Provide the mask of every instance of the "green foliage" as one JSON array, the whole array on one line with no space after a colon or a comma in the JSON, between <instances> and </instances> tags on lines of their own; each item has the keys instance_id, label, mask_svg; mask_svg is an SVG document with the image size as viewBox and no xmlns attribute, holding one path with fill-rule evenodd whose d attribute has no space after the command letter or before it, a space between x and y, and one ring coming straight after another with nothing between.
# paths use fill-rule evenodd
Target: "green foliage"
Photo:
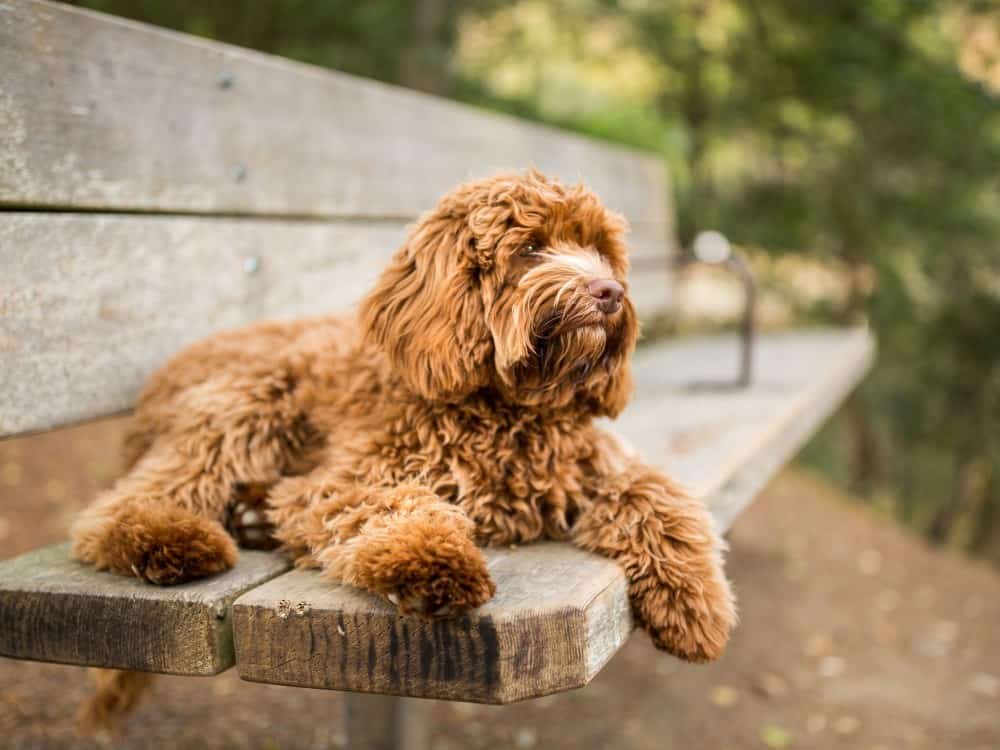
<instances>
[{"instance_id":1,"label":"green foliage","mask_svg":"<svg viewBox=\"0 0 1000 750\"><path fill-rule=\"evenodd\" d=\"M447 93L447 67L455 37L457 17L455 3L442 0L411 2L404 0L382 0L368 2L349 0L134 0L76 0L73 4L303 61L359 75L440 93Z\"/></svg>"},{"instance_id":2,"label":"green foliage","mask_svg":"<svg viewBox=\"0 0 1000 750\"><path fill-rule=\"evenodd\" d=\"M808 453L870 498L887 498L886 507L936 540L965 542L1000 559L993 520L1000 516L1000 455L996 437L1000 432L1000 116L997 98L958 68L958 40L945 32L954 15L977 10L961 3L828 0L823 2L691 0L667 2L609 2L546 3L578 39L593 33L598 20L628 29L622 47L641 50L654 69L655 85L644 99L622 102L609 95L601 107L584 97L579 112L550 117L549 88L542 74L518 94L517 111L662 151L677 178L682 241L706 226L720 228L736 241L778 253L802 253L843 263L849 271L850 292L841 306L824 311L828 322L869 321L880 338L880 363L863 391ZM594 112L640 112L619 129L608 130ZM542 70L565 50L536 50ZM504 66L508 44L499 40L490 66ZM974 22L997 23L995 14Z\"/></svg>"},{"instance_id":3,"label":"green foliage","mask_svg":"<svg viewBox=\"0 0 1000 750\"><path fill-rule=\"evenodd\" d=\"M838 261L847 268L850 293L837 307L810 311L833 322L868 320L880 339L880 362L865 388L807 454L937 540L959 542L1000 561L1000 109L988 82L970 76L958 65L963 29L1000 25L1000 15L990 3L953 0L523 0L513 3L438 0L351 2L340 0L172 0L88 0L88 6L366 76L415 87L660 152L675 178L682 241L701 228L721 228L738 244Z\"/></svg>"}]
</instances>

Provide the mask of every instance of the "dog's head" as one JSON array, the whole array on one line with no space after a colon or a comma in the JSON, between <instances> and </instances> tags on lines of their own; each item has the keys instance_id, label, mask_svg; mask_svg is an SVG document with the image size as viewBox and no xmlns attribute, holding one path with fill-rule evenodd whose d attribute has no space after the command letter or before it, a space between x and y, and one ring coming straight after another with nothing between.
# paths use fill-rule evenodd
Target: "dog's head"
<instances>
[{"instance_id":1,"label":"dog's head","mask_svg":"<svg viewBox=\"0 0 1000 750\"><path fill-rule=\"evenodd\" d=\"M625 404L631 391L630 359L638 333L637 317L626 290L625 220L604 208L596 196L583 186L567 187L532 170L525 174L506 174L464 185L444 197L415 227L361 307L362 324L369 339L384 350L408 385L427 399L457 401L480 389L492 388L506 401L521 405L559 407L576 404L590 413L616 415Z\"/></svg>"}]
</instances>

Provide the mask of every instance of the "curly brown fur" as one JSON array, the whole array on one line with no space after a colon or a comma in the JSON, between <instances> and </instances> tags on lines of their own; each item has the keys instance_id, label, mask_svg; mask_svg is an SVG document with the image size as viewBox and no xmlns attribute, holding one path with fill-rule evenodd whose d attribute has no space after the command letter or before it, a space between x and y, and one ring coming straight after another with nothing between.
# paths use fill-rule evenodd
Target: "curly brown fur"
<instances>
[{"instance_id":1,"label":"curly brown fur","mask_svg":"<svg viewBox=\"0 0 1000 750\"><path fill-rule=\"evenodd\" d=\"M148 673L101 669L93 670L95 691L92 696L81 705L76 716L77 727L84 733L103 732L110 732L116 729L118 717L132 710L152 682L154 675Z\"/></svg>"},{"instance_id":2,"label":"curly brown fur","mask_svg":"<svg viewBox=\"0 0 1000 750\"><path fill-rule=\"evenodd\" d=\"M495 590L477 545L564 538L619 561L628 575L635 614L658 647L696 662L719 656L736 619L733 599L722 570L722 547L706 511L667 478L638 461L593 419L618 414L631 394L630 362L639 328L626 285L625 221L604 208L592 192L530 173L501 175L458 187L417 223L356 315L261 324L209 338L182 353L152 377L138 403L135 428L126 445L133 468L80 518L74 530L76 556L104 568L167 583L232 566L232 548L220 540L220 522L239 487L267 487L268 518L276 538L299 565L318 567L330 578L386 595L407 612L434 614L481 605ZM602 302L592 284L599 282L625 296Z\"/></svg>"}]
</instances>

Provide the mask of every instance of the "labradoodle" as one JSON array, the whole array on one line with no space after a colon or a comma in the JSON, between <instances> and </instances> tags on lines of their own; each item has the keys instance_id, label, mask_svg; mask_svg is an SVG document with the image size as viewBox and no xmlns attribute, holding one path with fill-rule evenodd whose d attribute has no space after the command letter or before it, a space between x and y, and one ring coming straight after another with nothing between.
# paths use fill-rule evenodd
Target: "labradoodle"
<instances>
[{"instance_id":1,"label":"labradoodle","mask_svg":"<svg viewBox=\"0 0 1000 750\"><path fill-rule=\"evenodd\" d=\"M615 560L626 572L634 615L658 648L697 663L720 656L736 618L734 600L722 568L722 546L705 507L659 471L640 462L594 419L619 414L631 394L630 362L639 328L626 285L625 223L584 186L569 187L535 172L501 175L459 186L418 222L355 314L259 324L213 336L182 352L151 377L140 398L126 446L128 472L81 514L72 531L74 556L99 568L166 586L232 568L238 548L224 526L227 510L247 489L263 499L274 539L298 565L321 569L326 577L388 597L405 614L439 616L479 607L496 591L479 547L560 538Z\"/></svg>"}]
</instances>

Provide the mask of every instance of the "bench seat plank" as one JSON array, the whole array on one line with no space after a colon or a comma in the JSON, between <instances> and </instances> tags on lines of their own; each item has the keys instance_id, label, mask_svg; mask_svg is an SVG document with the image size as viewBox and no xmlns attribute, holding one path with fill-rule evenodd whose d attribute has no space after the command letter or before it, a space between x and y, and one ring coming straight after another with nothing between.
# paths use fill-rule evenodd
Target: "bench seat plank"
<instances>
[{"instance_id":1,"label":"bench seat plank","mask_svg":"<svg viewBox=\"0 0 1000 750\"><path fill-rule=\"evenodd\" d=\"M314 571L294 571L240 596L233 608L238 670L243 679L268 683L502 704L586 684L625 641L632 627L623 574L614 563L563 544L547 543L486 552L498 589L495 598L481 609L454 620L431 622L399 616L393 607L376 596L325 581ZM861 379L873 360L873 341L865 330L769 335L759 342L757 377L750 389L691 390L690 380L724 379L736 364L737 350L734 336L685 339L648 347L636 356L638 397L614 427L652 461L680 479L707 502L721 529L728 529L738 513Z\"/></svg>"},{"instance_id":2,"label":"bench seat plank","mask_svg":"<svg viewBox=\"0 0 1000 750\"><path fill-rule=\"evenodd\" d=\"M275 555L244 550L235 569L204 581L165 588L153 586L137 579L99 572L68 557L68 543L37 550L0 563L0 655L24 659L185 675L212 675L231 667L234 661L230 605L239 594L289 569L287 561Z\"/></svg>"},{"instance_id":3,"label":"bench seat plank","mask_svg":"<svg viewBox=\"0 0 1000 750\"><path fill-rule=\"evenodd\" d=\"M564 690L590 682L632 630L623 579L617 567L594 555L553 542L517 547L487 550L489 567L499 594L471 617L431 622L399 616L391 603L352 587L330 584L313 571L292 571L242 596L235 611L239 630L238 663L243 679L293 685L501 704Z\"/></svg>"},{"instance_id":4,"label":"bench seat plank","mask_svg":"<svg viewBox=\"0 0 1000 750\"><path fill-rule=\"evenodd\" d=\"M405 236L404 221L312 221L52 213L0 213L0 359L0 436L43 429L129 409L147 375L182 347L213 332L264 318L321 314L349 309L369 289ZM645 225L637 225L630 240L635 251L663 258L662 269L633 274L633 297L642 315L664 309L669 285L666 250L658 235Z\"/></svg>"},{"instance_id":5,"label":"bench seat plank","mask_svg":"<svg viewBox=\"0 0 1000 750\"><path fill-rule=\"evenodd\" d=\"M705 499L722 528L728 528L742 510L785 463L790 460L857 385L874 362L875 342L866 328L832 330L802 330L764 335L757 341L753 384L747 389L729 387L738 369L739 345L732 335L698 336L640 349L635 360L636 397L620 418L608 426L626 438L647 461L666 470L697 496Z\"/></svg>"}]
</instances>

